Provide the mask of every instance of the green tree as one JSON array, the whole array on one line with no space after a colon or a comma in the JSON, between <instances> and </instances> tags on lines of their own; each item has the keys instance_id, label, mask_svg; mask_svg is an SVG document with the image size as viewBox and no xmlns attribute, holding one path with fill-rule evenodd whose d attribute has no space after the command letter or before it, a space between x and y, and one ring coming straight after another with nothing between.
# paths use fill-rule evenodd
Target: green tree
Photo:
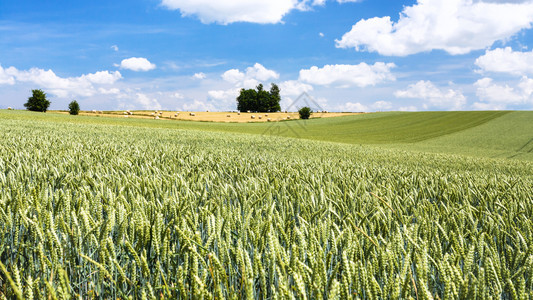
<instances>
[{"instance_id":1,"label":"green tree","mask_svg":"<svg viewBox=\"0 0 533 300\"><path fill-rule=\"evenodd\" d=\"M72 100L74 101L70 102L68 106L70 115L78 115L80 110L80 107L77 101L76 100Z\"/></svg>"},{"instance_id":2,"label":"green tree","mask_svg":"<svg viewBox=\"0 0 533 300\"><path fill-rule=\"evenodd\" d=\"M279 87L273 83L269 92L265 90L263 84L259 84L256 88L256 90L252 89L241 89L239 96L237 98L237 109L240 111L267 112L276 112L281 110L279 101L281 100Z\"/></svg>"},{"instance_id":3,"label":"green tree","mask_svg":"<svg viewBox=\"0 0 533 300\"><path fill-rule=\"evenodd\" d=\"M27 109L31 111L46 112L51 103L48 99L47 101L46 95L42 90L38 89L34 89L33 91L32 89L32 96L28 98L28 100L24 105Z\"/></svg>"},{"instance_id":4,"label":"green tree","mask_svg":"<svg viewBox=\"0 0 533 300\"><path fill-rule=\"evenodd\" d=\"M309 119L312 113L312 110L308 107L302 107L299 111L300 119Z\"/></svg>"},{"instance_id":5,"label":"green tree","mask_svg":"<svg viewBox=\"0 0 533 300\"><path fill-rule=\"evenodd\" d=\"M240 94L237 99L238 105L237 109L240 111L256 111L257 109L257 92L253 89L241 89Z\"/></svg>"},{"instance_id":6,"label":"green tree","mask_svg":"<svg viewBox=\"0 0 533 300\"><path fill-rule=\"evenodd\" d=\"M270 95L269 111L274 112L281 111L280 103L281 99L279 86L273 83L271 84Z\"/></svg>"},{"instance_id":7,"label":"green tree","mask_svg":"<svg viewBox=\"0 0 533 300\"><path fill-rule=\"evenodd\" d=\"M271 96L268 91L264 90L263 84L259 84L257 88L257 94L256 107L255 111L262 112L269 112L270 108Z\"/></svg>"}]
</instances>

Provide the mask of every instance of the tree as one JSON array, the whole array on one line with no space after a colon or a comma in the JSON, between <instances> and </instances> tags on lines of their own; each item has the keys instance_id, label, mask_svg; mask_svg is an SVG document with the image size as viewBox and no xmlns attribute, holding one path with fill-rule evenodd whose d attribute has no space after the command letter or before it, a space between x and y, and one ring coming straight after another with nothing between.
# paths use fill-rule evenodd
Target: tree
<instances>
[{"instance_id":1,"label":"tree","mask_svg":"<svg viewBox=\"0 0 533 300\"><path fill-rule=\"evenodd\" d=\"M302 107L299 111L300 119L309 119L312 113L312 110L308 107Z\"/></svg>"},{"instance_id":2,"label":"tree","mask_svg":"<svg viewBox=\"0 0 533 300\"><path fill-rule=\"evenodd\" d=\"M270 94L270 104L269 102L270 111L274 112L281 111L280 102L281 100L280 91L279 87L275 84L274 83L271 85Z\"/></svg>"},{"instance_id":3,"label":"tree","mask_svg":"<svg viewBox=\"0 0 533 300\"><path fill-rule=\"evenodd\" d=\"M269 92L265 90L263 84L259 84L256 88L256 90L252 89L241 89L239 96L237 98L237 109L240 111L269 112L276 112L281 110L279 102L281 100L279 87L273 83Z\"/></svg>"},{"instance_id":4,"label":"tree","mask_svg":"<svg viewBox=\"0 0 533 300\"><path fill-rule=\"evenodd\" d=\"M74 101L70 102L68 106L70 115L78 115L80 110L80 107L77 101L76 100L72 100Z\"/></svg>"},{"instance_id":5,"label":"tree","mask_svg":"<svg viewBox=\"0 0 533 300\"><path fill-rule=\"evenodd\" d=\"M34 89L33 91L32 89L32 96L28 98L28 101L24 105L27 109L31 111L46 112L51 103L51 102L46 99L46 95L42 90L38 89Z\"/></svg>"},{"instance_id":6,"label":"tree","mask_svg":"<svg viewBox=\"0 0 533 300\"><path fill-rule=\"evenodd\" d=\"M246 90L245 89L241 89L240 94L237 99L238 105L237 109L240 111L256 111L257 105L257 93L254 89L250 89Z\"/></svg>"}]
</instances>

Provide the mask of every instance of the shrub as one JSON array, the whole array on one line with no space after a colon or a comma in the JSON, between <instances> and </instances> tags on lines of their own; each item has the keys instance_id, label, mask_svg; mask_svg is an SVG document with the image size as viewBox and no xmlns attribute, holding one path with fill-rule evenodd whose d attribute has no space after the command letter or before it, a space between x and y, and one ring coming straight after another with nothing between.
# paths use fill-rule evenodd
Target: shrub
<instances>
[{"instance_id":1,"label":"shrub","mask_svg":"<svg viewBox=\"0 0 533 300\"><path fill-rule=\"evenodd\" d=\"M38 89L34 89L33 91L32 89L32 96L28 98L28 101L24 105L27 109L31 111L46 112L51 103L50 101L46 99L46 95L42 90Z\"/></svg>"},{"instance_id":2,"label":"shrub","mask_svg":"<svg viewBox=\"0 0 533 300\"><path fill-rule=\"evenodd\" d=\"M70 102L69 107L68 105L70 115L78 115L80 110L80 108L78 102L76 100L72 100L74 101Z\"/></svg>"},{"instance_id":3,"label":"shrub","mask_svg":"<svg viewBox=\"0 0 533 300\"><path fill-rule=\"evenodd\" d=\"M312 110L308 107L302 107L299 111L300 119L309 119L312 113Z\"/></svg>"}]
</instances>

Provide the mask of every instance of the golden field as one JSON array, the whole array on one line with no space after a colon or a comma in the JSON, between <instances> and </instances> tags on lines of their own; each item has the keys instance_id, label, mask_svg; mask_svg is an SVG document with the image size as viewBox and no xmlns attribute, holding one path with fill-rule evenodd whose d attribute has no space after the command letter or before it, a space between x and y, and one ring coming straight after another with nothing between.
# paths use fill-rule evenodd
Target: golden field
<instances>
[{"instance_id":1,"label":"golden field","mask_svg":"<svg viewBox=\"0 0 533 300\"><path fill-rule=\"evenodd\" d=\"M147 118L156 119L157 116L161 120L185 120L211 122L229 122L238 123L278 121L293 119L299 119L299 115L298 112L259 113L247 113L225 112L199 112L157 111L95 111L80 111L80 115L92 116L115 117L142 118ZM361 114L359 113L349 113L329 112L325 113L319 112L311 114L311 118L326 118L352 115ZM65 111L51 111L49 112L64 114L69 114Z\"/></svg>"}]
</instances>

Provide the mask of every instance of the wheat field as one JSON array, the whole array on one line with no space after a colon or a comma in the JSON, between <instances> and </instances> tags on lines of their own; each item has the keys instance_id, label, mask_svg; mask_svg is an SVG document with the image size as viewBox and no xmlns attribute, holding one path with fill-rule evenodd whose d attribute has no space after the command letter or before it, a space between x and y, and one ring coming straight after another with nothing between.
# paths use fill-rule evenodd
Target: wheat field
<instances>
[{"instance_id":1,"label":"wheat field","mask_svg":"<svg viewBox=\"0 0 533 300\"><path fill-rule=\"evenodd\" d=\"M28 112L25 118L0 118L0 299L39 299L97 298L138 299L456 299L531 299L533 295L533 179L531 162L424 153L269 136L102 124L96 118L89 123L53 122L44 117L32 121Z\"/></svg>"}]
</instances>

